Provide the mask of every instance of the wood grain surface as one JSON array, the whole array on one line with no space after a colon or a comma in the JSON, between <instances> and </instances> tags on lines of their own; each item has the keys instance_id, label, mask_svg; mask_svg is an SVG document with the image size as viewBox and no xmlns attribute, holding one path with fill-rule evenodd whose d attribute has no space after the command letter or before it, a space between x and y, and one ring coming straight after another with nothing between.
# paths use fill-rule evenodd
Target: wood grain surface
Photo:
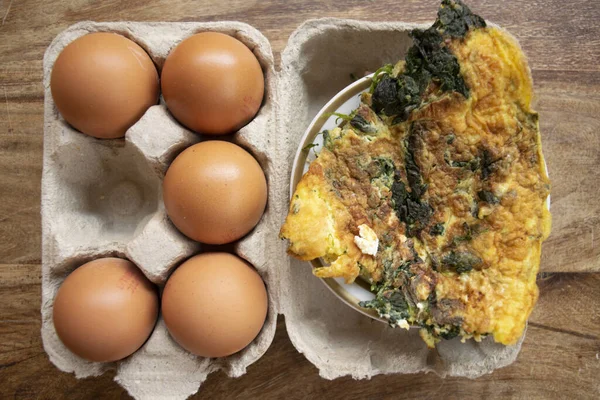
<instances>
[{"instance_id":1,"label":"wood grain surface","mask_svg":"<svg viewBox=\"0 0 600 400\"><path fill-rule=\"evenodd\" d=\"M514 364L476 380L454 378L442 379L432 374L378 376L365 382L344 378L330 381L320 378L315 367L293 348L287 336L283 318L279 319L275 340L264 357L248 368L248 374L233 380L218 372L210 376L196 397L201 398L394 398L600 398L600 2L583 0L532 2L510 1L498 2L473 0L468 3L474 11L508 29L519 39L532 67L545 153L552 181L553 232L544 245L540 278L540 300L533 313L522 352ZM438 1L358 0L334 1L182 1L111 1L9 0L0 3L0 398L39 399L129 398L126 392L112 381L112 374L81 380L55 369L43 350L40 335L40 261L41 253L40 192L43 134L42 56L53 37L70 25L82 20L195 21L239 20L259 28L271 42L277 61L290 34L306 19L324 17L425 22L433 20Z\"/></svg>"}]
</instances>

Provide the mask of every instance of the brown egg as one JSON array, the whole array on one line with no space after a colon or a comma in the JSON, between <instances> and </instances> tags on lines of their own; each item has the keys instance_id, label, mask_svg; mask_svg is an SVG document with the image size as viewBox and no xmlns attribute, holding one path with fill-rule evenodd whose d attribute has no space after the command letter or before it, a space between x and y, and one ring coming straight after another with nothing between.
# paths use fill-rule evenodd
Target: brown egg
<instances>
[{"instance_id":1,"label":"brown egg","mask_svg":"<svg viewBox=\"0 0 600 400\"><path fill-rule=\"evenodd\" d=\"M259 274L250 266L237 256L226 253L205 253L191 258L182 264L172 275L167 282L162 297L162 314L166 325L172 337L184 348L194 354L205 357L224 357L237 352L244 348L258 335L266 318L268 303L266 288Z\"/></svg>"},{"instance_id":2,"label":"brown egg","mask_svg":"<svg viewBox=\"0 0 600 400\"><path fill-rule=\"evenodd\" d=\"M174 224L183 234L197 241L210 244L223 244L237 240L249 232L259 221L264 211L267 199L267 186L265 176L258 162L247 152L237 145L222 141L205 141L189 147L176 158L168 169L163 182L163 198L167 213Z\"/></svg>"},{"instance_id":3,"label":"brown egg","mask_svg":"<svg viewBox=\"0 0 600 400\"><path fill-rule=\"evenodd\" d=\"M67 277L59 289L53 305L53 320L57 334L66 347L77 355L88 360L102 362L115 361L131 355L146 341L153 329L158 315L158 295L155 287L134 264L127 260L116 258L102 258L87 263L78 268Z\"/></svg>"},{"instance_id":4,"label":"brown egg","mask_svg":"<svg viewBox=\"0 0 600 400\"><path fill-rule=\"evenodd\" d=\"M219 135L233 132L249 122L256 114L261 104L264 91L264 78L259 62L249 48L235 38L221 33L205 32L191 36L180 43L167 57L161 75L162 92L168 108L177 120L190 129L204 134Z\"/></svg>"},{"instance_id":5,"label":"brown egg","mask_svg":"<svg viewBox=\"0 0 600 400\"><path fill-rule=\"evenodd\" d=\"M61 52L53 66L50 85L53 99L59 111L67 122L78 130L93 137L106 139L123 137L127 129L140 119L150 106L157 104L159 93L158 73L148 54L136 43L120 35L109 33L93 33L81 37L72 42Z\"/></svg>"}]
</instances>

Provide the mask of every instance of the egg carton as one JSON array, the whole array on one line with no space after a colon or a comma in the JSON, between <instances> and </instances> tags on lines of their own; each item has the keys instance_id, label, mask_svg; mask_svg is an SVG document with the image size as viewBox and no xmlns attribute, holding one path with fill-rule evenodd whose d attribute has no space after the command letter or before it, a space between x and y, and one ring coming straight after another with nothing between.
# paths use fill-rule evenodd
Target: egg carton
<instances>
[{"instance_id":1,"label":"egg carton","mask_svg":"<svg viewBox=\"0 0 600 400\"><path fill-rule=\"evenodd\" d=\"M61 370L74 373L78 378L99 375L110 369L116 369L115 380L135 398L185 398L196 392L209 373L220 369L232 377L238 377L267 351L274 337L278 313L285 315L287 331L294 346L318 368L322 377L331 379L346 375L359 379L385 373L435 372L441 375L476 377L514 362L521 345L505 347L490 340L462 343L457 339L441 342L435 350L429 350L414 330L393 329L356 312L341 302L312 274L308 263L290 259L286 254L286 243L278 239L278 232L287 212L290 176L293 158L302 134L318 110L334 95L356 77L402 58L411 43L408 32L423 25L400 23L379 23L332 19L308 20L292 34L282 55L280 71L276 71L270 43L257 29L239 22L182 23L84 22L73 25L56 37L47 50L44 59L45 116L42 191L42 339L50 360ZM269 297L269 309L264 326L255 340L239 353L220 359L196 357L179 346L170 336L161 317L149 339L136 353L119 362L107 363L90 362L73 355L59 340L52 322L52 306L57 291L65 277L83 263L99 257L116 256L132 260L161 291L169 275L181 262L203 250L203 245L186 238L168 220L162 198L162 180L171 161L188 146L207 138L187 130L172 117L162 99L128 130L124 139L98 140L77 132L64 121L53 102L49 86L52 67L58 55L67 44L85 34L100 31L118 33L133 40L146 50L160 72L169 51L184 39L198 32L213 31L229 34L246 44L257 57L265 75L265 98L255 119L232 136L231 140L251 152L264 170L269 187L269 199L265 213L255 229L231 247L235 253L255 266L265 282Z\"/></svg>"}]
</instances>

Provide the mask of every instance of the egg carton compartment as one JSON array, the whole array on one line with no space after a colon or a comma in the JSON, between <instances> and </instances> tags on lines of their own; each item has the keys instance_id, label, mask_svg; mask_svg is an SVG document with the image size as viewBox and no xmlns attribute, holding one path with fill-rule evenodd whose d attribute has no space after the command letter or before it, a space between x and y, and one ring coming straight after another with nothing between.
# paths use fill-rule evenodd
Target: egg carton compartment
<instances>
[{"instance_id":1,"label":"egg carton compartment","mask_svg":"<svg viewBox=\"0 0 600 400\"><path fill-rule=\"evenodd\" d=\"M44 58L45 109L44 162L42 189L43 244L42 265L42 337L51 361L60 369L82 377L101 374L108 369L117 369L115 380L137 398L184 398L196 392L209 373L221 369L233 378L244 374L248 366L262 356L273 340L278 312L285 316L287 330L294 346L316 366L324 378L332 379L344 375L365 378L384 373L411 373L432 371L441 375L476 377L514 362L521 345L506 347L490 341L461 343L458 339L440 343L435 351L427 349L416 330L393 329L358 313L341 302L311 272L309 264L286 256L286 243L277 237L288 210L290 174L295 152L306 127L317 112L330 98L358 77L401 59L410 45L409 31L422 25L399 23L378 23L333 19L307 21L293 33L282 55L281 70L276 72L269 42L261 33L248 25L236 22L191 23L78 23L60 34L49 47ZM265 96L258 116L229 139L252 153L263 168L268 182L268 204L262 219L252 232L232 245L222 246L249 261L258 271L266 284L269 297L269 311L262 332L247 348L231 356L219 359L196 357L173 342L160 316L151 338L135 353L122 361L107 364L87 362L71 354L58 339L52 323L52 305L57 289L70 271L87 261L107 255L117 255L131 260L161 289L169 275L178 265L194 254L215 249L195 242L182 235L168 219L162 201L162 180L171 161L187 147L205 138L186 129L171 116L162 99L128 130L124 139L102 141L80 134L66 124L54 106L49 86L49 78L53 63L62 49L77 37L96 31L116 32L132 39L148 52L159 72L169 52L186 37L202 31L219 31L238 38L254 52L265 72ZM105 195L103 204L93 194ZM144 206L131 207L132 201ZM125 218L117 217L129 209Z\"/></svg>"},{"instance_id":2,"label":"egg carton compartment","mask_svg":"<svg viewBox=\"0 0 600 400\"><path fill-rule=\"evenodd\" d=\"M358 378L366 378L383 373L402 373L435 372L442 376L446 375L476 377L490 372L514 361L520 349L520 343L513 346L502 346L488 338L479 343L472 341L461 343L459 338L439 343L436 350L429 350L419 336L418 329L404 330L400 328L393 329L383 323L372 320L348 307L313 276L307 263L285 257L285 244L280 257L289 261L281 265L281 312L285 315L287 331L294 346L319 368L321 376L330 379L348 375ZM358 78L375 71L386 63L394 64L403 57L412 43L409 33L412 29L432 26L401 23L379 23L333 19L309 20L293 33L282 55L282 71L280 76L281 132L294 139L286 143L288 151L284 174L287 178L281 194L278 217L283 224L289 202L289 179L294 156L301 138L314 116L335 94ZM296 110L293 114L285 110Z\"/></svg>"},{"instance_id":3,"label":"egg carton compartment","mask_svg":"<svg viewBox=\"0 0 600 400\"><path fill-rule=\"evenodd\" d=\"M274 336L278 309L276 279L266 251L267 243L274 240L272 225L272 208L269 204L260 222L250 233L236 243L226 247L255 266L265 282L269 297L269 310L264 326L255 340L243 350L228 357L217 359L197 357L181 348L170 336L161 317L149 339L137 352L123 360L112 363L89 362L74 355L59 340L52 322L52 305L58 289L68 274L87 261L106 256L122 257L133 261L161 292L170 273L185 260L202 251L203 245L182 235L169 220L162 200L162 180L169 165L180 152L194 143L208 139L185 128L172 117L162 99L148 110L127 132L124 139L98 140L78 132L66 123L55 106L50 90L50 75L54 62L64 47L77 38L91 32L111 32L120 34L136 42L149 54L159 73L169 52L185 38L202 31L216 31L231 35L246 44L257 57L265 75L265 94L261 108L255 118L235 134L225 138L245 148L259 161L269 182L273 163L269 156L268 146L273 117L272 106L275 101L275 78L271 48L265 37L251 26L236 22L196 23L137 23L125 22L105 23L83 22L72 26L58 36L49 47L44 57L45 114L44 139L44 164L42 184L43 251L42 258L42 336L45 348L52 362L63 371L74 372L77 377L98 375L109 369L116 369L116 380L136 398L184 398L196 392L209 373L220 369L233 377L240 375L267 350Z\"/></svg>"},{"instance_id":4,"label":"egg carton compartment","mask_svg":"<svg viewBox=\"0 0 600 400\"><path fill-rule=\"evenodd\" d=\"M79 133L70 131L67 137L50 157L56 167L46 175L48 184L55 188L56 206L50 220L55 241L61 251L66 251L87 246L92 238L97 247L113 242L125 242L131 240L146 220L158 211L160 200L160 179L149 167L144 155L135 148L122 141L109 143L96 141Z\"/></svg>"}]
</instances>

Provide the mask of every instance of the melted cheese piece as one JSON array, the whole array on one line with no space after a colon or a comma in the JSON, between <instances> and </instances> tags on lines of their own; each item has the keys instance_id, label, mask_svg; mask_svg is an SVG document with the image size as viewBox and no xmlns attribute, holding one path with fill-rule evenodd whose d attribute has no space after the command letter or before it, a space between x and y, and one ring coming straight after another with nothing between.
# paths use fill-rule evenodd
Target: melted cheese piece
<instances>
[{"instance_id":1,"label":"melted cheese piece","mask_svg":"<svg viewBox=\"0 0 600 400\"><path fill-rule=\"evenodd\" d=\"M354 242L363 254L374 256L377 254L379 243L376 233L366 224L358 225L359 232L359 236L354 236Z\"/></svg>"}]
</instances>

